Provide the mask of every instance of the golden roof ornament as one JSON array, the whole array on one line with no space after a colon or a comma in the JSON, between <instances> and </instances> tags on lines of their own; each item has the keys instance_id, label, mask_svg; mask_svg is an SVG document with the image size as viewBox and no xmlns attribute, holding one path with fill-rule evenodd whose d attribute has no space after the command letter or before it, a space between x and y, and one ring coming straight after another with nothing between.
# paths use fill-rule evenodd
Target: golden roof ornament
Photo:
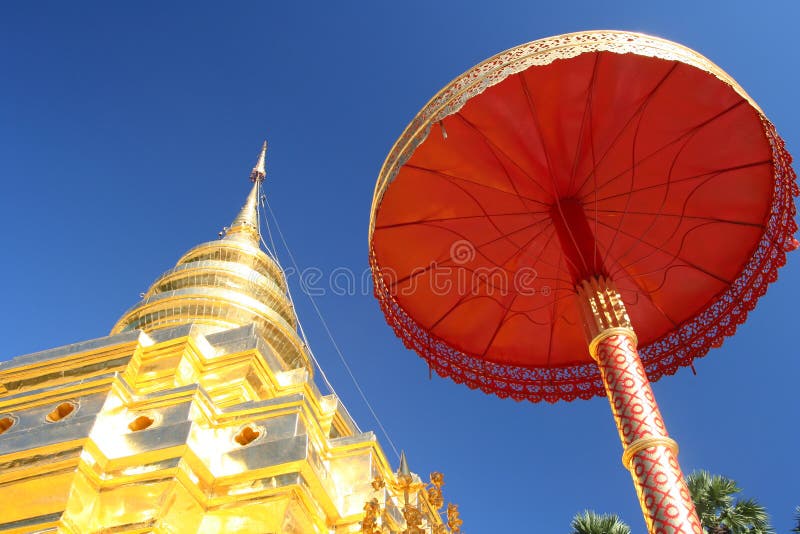
<instances>
[{"instance_id":1,"label":"golden roof ornament","mask_svg":"<svg viewBox=\"0 0 800 534\"><path fill-rule=\"evenodd\" d=\"M258 207L260 196L260 187L266 176L265 165L265 161L267 146L267 142L264 141L256 163L250 174L250 180L253 185L244 205L229 227L225 230L224 237L228 239L242 240L247 241L258 247L260 240L260 233Z\"/></svg>"},{"instance_id":2,"label":"golden roof ornament","mask_svg":"<svg viewBox=\"0 0 800 534\"><path fill-rule=\"evenodd\" d=\"M395 480L390 480L388 485L381 477L376 477L372 482L373 496L365 502L363 519L360 524L360 534L382 534L388 532L397 532L401 534L460 534L462 525L457 506L451 503L447 505L445 518L440 510L444 505L443 493L444 477L440 472L430 472L430 484L423 483L409 468L405 453L401 451L399 466L395 474ZM394 491L402 492L402 502L399 494L393 499L391 495ZM402 519L397 518L390 510L394 510ZM385 494L386 489L395 490Z\"/></svg>"},{"instance_id":3,"label":"golden roof ornament","mask_svg":"<svg viewBox=\"0 0 800 534\"><path fill-rule=\"evenodd\" d=\"M267 145L265 141L250 175L253 184L243 206L229 227L225 229L223 238L200 244L183 255L174 268L169 270L156 280L139 303L125 313L112 330L112 334L139 329L147 332L184 324L194 324L208 333L212 333L253 323L276 353L281 354L290 368L303 367L313 373L304 345L296 329L297 321L287 290L285 276L279 264L261 249L261 238L259 230L259 213L260 187L265 177L265 158Z\"/></svg>"},{"instance_id":4,"label":"golden roof ornament","mask_svg":"<svg viewBox=\"0 0 800 534\"><path fill-rule=\"evenodd\" d=\"M260 194L260 186L261 182L255 181L243 206L228 228L225 230L224 239L233 239L248 242L254 246L258 247L260 240L260 230L258 212L258 205Z\"/></svg>"},{"instance_id":5,"label":"golden roof ornament","mask_svg":"<svg viewBox=\"0 0 800 534\"><path fill-rule=\"evenodd\" d=\"M250 176L250 180L255 183L262 183L266 177L265 166L265 158L267 147L267 141L265 140L262 146L261 151L257 160L256 164L252 170Z\"/></svg>"},{"instance_id":6,"label":"golden roof ornament","mask_svg":"<svg viewBox=\"0 0 800 534\"><path fill-rule=\"evenodd\" d=\"M400 461L399 466L397 473L398 477L408 478L410 484L411 477L411 473L407 461L404 451L401 451Z\"/></svg>"}]
</instances>

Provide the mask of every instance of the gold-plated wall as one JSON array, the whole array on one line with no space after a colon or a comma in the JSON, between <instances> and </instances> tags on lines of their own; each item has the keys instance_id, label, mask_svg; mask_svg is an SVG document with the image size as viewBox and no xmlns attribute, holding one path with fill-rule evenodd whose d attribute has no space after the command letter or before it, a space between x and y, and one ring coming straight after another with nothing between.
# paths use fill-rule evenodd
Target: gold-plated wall
<instances>
[{"instance_id":1,"label":"gold-plated wall","mask_svg":"<svg viewBox=\"0 0 800 534\"><path fill-rule=\"evenodd\" d=\"M388 488L377 494L371 483L377 478L392 482L396 478L372 433L360 433L334 395L321 396L304 367L290 368L270 348L253 325L208 335L192 324L151 333L131 332L11 360L0 367L0 413L16 420L0 437L0 532L220 532L265 533L359 532L365 503L378 495L389 508L398 508L400 495ZM66 402L75 408L61 420L48 422L47 415Z\"/></svg>"}]
</instances>

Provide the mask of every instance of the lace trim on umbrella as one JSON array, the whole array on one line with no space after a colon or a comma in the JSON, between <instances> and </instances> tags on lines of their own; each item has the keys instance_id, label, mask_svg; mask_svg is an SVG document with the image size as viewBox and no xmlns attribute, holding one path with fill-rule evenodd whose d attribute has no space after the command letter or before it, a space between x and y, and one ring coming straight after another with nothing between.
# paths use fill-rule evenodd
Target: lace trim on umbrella
<instances>
[{"instance_id":1,"label":"lace trim on umbrella","mask_svg":"<svg viewBox=\"0 0 800 534\"><path fill-rule=\"evenodd\" d=\"M704 310L669 334L639 349L640 356L651 381L673 374L681 367L691 365L694 359L705 356L710 349L721 345L725 337L733 335L771 283L777 279L777 271L786 263L786 253L797 248L794 198L799 194L795 173L791 166L791 157L773 125L767 119L762 119L772 151L774 172L774 187L769 219L754 255L732 285ZM388 323L407 348L415 350L438 375L500 397L537 402L582 399L606 395L598 367L592 363L560 368L523 367L492 363L456 350L415 322L396 301L384 281L373 250L370 257L375 292Z\"/></svg>"}]
</instances>

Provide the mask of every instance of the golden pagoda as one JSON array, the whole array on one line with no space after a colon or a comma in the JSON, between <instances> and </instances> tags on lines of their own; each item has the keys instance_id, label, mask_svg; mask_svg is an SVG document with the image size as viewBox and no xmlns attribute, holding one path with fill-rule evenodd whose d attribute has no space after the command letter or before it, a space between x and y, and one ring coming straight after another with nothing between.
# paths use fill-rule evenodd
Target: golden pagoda
<instances>
[{"instance_id":1,"label":"golden pagoda","mask_svg":"<svg viewBox=\"0 0 800 534\"><path fill-rule=\"evenodd\" d=\"M139 303L123 314L108 336L22 356L0 363L0 533L56 532L73 533L349 533L458 533L462 522L451 504L442 518L441 474L433 473L428 484L409 471L404 455L394 473L373 433L360 431L335 394L323 395L315 385L310 352L298 334L297 320L280 264L260 247L259 212L266 151L265 142L250 177L253 184L243 208L219 239L193 247L152 284Z\"/></svg>"}]
</instances>

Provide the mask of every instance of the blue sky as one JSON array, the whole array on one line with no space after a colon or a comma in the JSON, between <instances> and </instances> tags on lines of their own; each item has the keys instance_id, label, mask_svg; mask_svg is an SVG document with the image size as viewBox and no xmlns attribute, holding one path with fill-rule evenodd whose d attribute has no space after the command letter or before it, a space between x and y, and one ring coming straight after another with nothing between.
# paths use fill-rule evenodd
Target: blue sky
<instances>
[{"instance_id":1,"label":"blue sky","mask_svg":"<svg viewBox=\"0 0 800 534\"><path fill-rule=\"evenodd\" d=\"M367 268L367 231L372 190L380 165L396 137L429 97L456 75L497 52L534 39L576 30L609 28L641 31L678 41L706 55L738 80L776 125L792 152L800 153L800 114L797 104L800 2L779 2L414 2L312 3L8 2L0 6L0 152L3 304L0 308L0 359L108 334L120 314L192 245L213 238L237 211L247 192L247 177L263 137L269 139L267 194L300 268L316 267L328 275L340 266L362 274ZM497 399L428 375L426 364L394 337L369 293L345 296L328 293L316 300L362 387L398 447L406 450L412 471L445 473L445 498L461 505L467 533L521 532L566 533L572 515L586 508L619 513L638 533L645 530L629 476L620 463L621 448L606 399L541 406ZM793 257L737 335L696 363L697 377L685 369L653 386L670 431L680 444L683 471L704 468L736 479L746 492L767 506L778 532L787 532L800 495L797 328L800 258ZM334 386L363 428L377 427L336 354L296 277L290 279L306 333Z\"/></svg>"}]
</instances>

